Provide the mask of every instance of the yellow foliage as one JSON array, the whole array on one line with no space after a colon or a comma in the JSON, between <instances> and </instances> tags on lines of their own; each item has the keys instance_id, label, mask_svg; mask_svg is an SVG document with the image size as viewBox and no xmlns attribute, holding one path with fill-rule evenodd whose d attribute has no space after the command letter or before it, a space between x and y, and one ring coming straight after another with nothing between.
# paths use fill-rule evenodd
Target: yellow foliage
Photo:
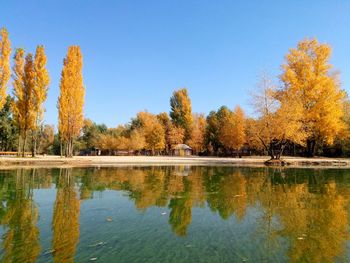
<instances>
[{"instance_id":1,"label":"yellow foliage","mask_svg":"<svg viewBox=\"0 0 350 263\"><path fill-rule=\"evenodd\" d=\"M48 88L49 84L50 81L48 72L46 68L47 59L46 58L45 51L43 46L38 46L36 50L36 52L34 62L35 73L36 75L35 82L34 95L35 99L34 108L36 115L36 122L37 128L42 120L44 111L43 104L45 101L47 97Z\"/></svg>"},{"instance_id":2,"label":"yellow foliage","mask_svg":"<svg viewBox=\"0 0 350 263\"><path fill-rule=\"evenodd\" d=\"M185 142L190 139L192 129L193 121L191 101L189 97L188 92L186 88L185 88L175 91L174 91L173 95L170 100L171 109L170 116L172 120L175 125L184 129L185 131Z\"/></svg>"},{"instance_id":3,"label":"yellow foliage","mask_svg":"<svg viewBox=\"0 0 350 263\"><path fill-rule=\"evenodd\" d=\"M235 110L234 108L233 116L234 128L232 131L234 139L232 145L234 149L240 149L246 141L245 128L245 118L243 110L238 106L236 106Z\"/></svg>"},{"instance_id":4,"label":"yellow foliage","mask_svg":"<svg viewBox=\"0 0 350 263\"><path fill-rule=\"evenodd\" d=\"M2 109L6 101L6 99L7 85L11 75L10 66L10 65L11 43L8 37L8 31L4 28L3 27L0 31L0 37L1 35L0 42L0 110Z\"/></svg>"},{"instance_id":5,"label":"yellow foliage","mask_svg":"<svg viewBox=\"0 0 350 263\"><path fill-rule=\"evenodd\" d=\"M185 132L185 130L184 129L173 124L170 124L169 128L167 132L167 136L169 143L170 147L171 147L177 144L182 144L184 140Z\"/></svg>"},{"instance_id":6,"label":"yellow foliage","mask_svg":"<svg viewBox=\"0 0 350 263\"><path fill-rule=\"evenodd\" d=\"M258 116L258 119L249 121L247 131L250 145L254 147L263 148L268 152L272 159L277 158L278 160L283 153L285 145L290 142L296 143L304 146L307 135L307 133L303 128L303 123L302 121L303 115L302 107L298 100L293 96L281 96L281 92L277 88L267 76L263 75L257 90L253 96L253 105Z\"/></svg>"},{"instance_id":7,"label":"yellow foliage","mask_svg":"<svg viewBox=\"0 0 350 263\"><path fill-rule=\"evenodd\" d=\"M226 107L222 106L217 113L218 123L218 137L219 141L226 149L233 150L238 150L242 147L246 140L245 137L245 119L243 111L240 107L236 107L234 113Z\"/></svg>"},{"instance_id":8,"label":"yellow foliage","mask_svg":"<svg viewBox=\"0 0 350 263\"><path fill-rule=\"evenodd\" d=\"M34 95L35 83L35 78L36 76L32 54L28 53L26 57L24 62L24 49L17 49L14 57L15 61L13 70L15 76L13 84L14 88L14 95L15 99L13 105L13 109L14 117L18 126L22 140L22 155L24 155L26 143L27 136L27 132L35 128L35 99Z\"/></svg>"},{"instance_id":9,"label":"yellow foliage","mask_svg":"<svg viewBox=\"0 0 350 263\"><path fill-rule=\"evenodd\" d=\"M141 128L143 133L145 137L146 149L151 150L154 154L154 151L162 151L165 147L165 130L158 118L154 115L150 113L146 112L140 112L136 115L141 125Z\"/></svg>"},{"instance_id":10,"label":"yellow foliage","mask_svg":"<svg viewBox=\"0 0 350 263\"><path fill-rule=\"evenodd\" d=\"M193 122L191 138L188 142L192 149L197 153L205 150L205 138L206 124L206 120L203 114L194 114L194 118L193 116L194 122Z\"/></svg>"},{"instance_id":11,"label":"yellow foliage","mask_svg":"<svg viewBox=\"0 0 350 263\"><path fill-rule=\"evenodd\" d=\"M297 48L290 50L286 57L286 63L282 65L283 71L281 78L284 85L281 95L286 103L290 103L291 100L298 100L302 108L302 116L303 128L308 134L308 140L322 143L333 144L335 137L346 128L342 120L344 114L342 105L344 94L340 89L340 85L336 75L330 72L332 66L329 62L331 54L331 47L325 44L321 44L315 39L306 39L298 43Z\"/></svg>"},{"instance_id":12,"label":"yellow foliage","mask_svg":"<svg viewBox=\"0 0 350 263\"><path fill-rule=\"evenodd\" d=\"M59 122L58 126L61 139L66 143L66 156L73 156L73 141L75 137L79 135L83 125L84 119L83 112L85 89L83 83L82 68L83 64L81 51L79 46L69 46L67 57L64 60L64 65L63 67L60 85L60 96L58 101L59 117Z\"/></svg>"}]
</instances>

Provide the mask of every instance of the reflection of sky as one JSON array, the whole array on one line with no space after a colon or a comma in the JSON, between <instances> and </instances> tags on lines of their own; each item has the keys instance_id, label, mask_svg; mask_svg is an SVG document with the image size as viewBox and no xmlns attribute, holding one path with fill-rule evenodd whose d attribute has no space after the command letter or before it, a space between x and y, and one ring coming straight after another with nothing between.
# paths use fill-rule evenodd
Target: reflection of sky
<instances>
[{"instance_id":1,"label":"reflection of sky","mask_svg":"<svg viewBox=\"0 0 350 263\"><path fill-rule=\"evenodd\" d=\"M51 250L52 231L52 227L53 207L56 197L56 190L54 184L51 189L35 189L33 198L35 203L38 207L39 211L39 214L37 226L39 227L40 238L41 250L41 255ZM43 258L46 260L50 255L48 254L43 257L39 257L39 262Z\"/></svg>"}]
</instances>

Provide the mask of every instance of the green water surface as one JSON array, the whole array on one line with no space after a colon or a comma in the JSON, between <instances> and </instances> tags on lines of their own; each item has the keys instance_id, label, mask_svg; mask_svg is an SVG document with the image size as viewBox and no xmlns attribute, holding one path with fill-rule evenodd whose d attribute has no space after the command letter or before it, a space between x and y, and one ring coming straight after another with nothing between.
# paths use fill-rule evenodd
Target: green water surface
<instances>
[{"instance_id":1,"label":"green water surface","mask_svg":"<svg viewBox=\"0 0 350 263\"><path fill-rule=\"evenodd\" d=\"M21 169L0 171L0 262L350 262L349 224L350 192L350 170L246 168L193 166L172 166L166 167L73 168L63 169Z\"/></svg>"}]
</instances>

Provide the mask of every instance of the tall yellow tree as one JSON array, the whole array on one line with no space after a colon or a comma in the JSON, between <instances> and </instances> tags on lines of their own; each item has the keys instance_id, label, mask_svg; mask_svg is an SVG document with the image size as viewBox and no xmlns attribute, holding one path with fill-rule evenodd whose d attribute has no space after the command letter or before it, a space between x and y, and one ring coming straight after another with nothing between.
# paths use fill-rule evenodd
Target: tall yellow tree
<instances>
[{"instance_id":1,"label":"tall yellow tree","mask_svg":"<svg viewBox=\"0 0 350 263\"><path fill-rule=\"evenodd\" d=\"M267 76L263 76L258 86L258 88L253 95L252 102L258 117L256 120L249 120L247 124L247 139L252 147L263 148L273 160L280 160L280 159L287 144L292 142L303 146L307 137L307 132L303 129L302 114L303 114L301 105L296 97L291 97L287 98L281 96L280 92L278 89Z\"/></svg>"},{"instance_id":2,"label":"tall yellow tree","mask_svg":"<svg viewBox=\"0 0 350 263\"><path fill-rule=\"evenodd\" d=\"M24 61L24 55L25 53L23 49L17 49L15 54L14 61L14 75L15 75L13 84L14 88L14 93L15 99L13 104L13 108L14 116L20 132L21 142L19 145L19 151L21 151L23 156L25 155L26 143L27 141L28 131L34 129L35 125L34 102L33 97L35 85L35 74L34 63L32 55L28 53Z\"/></svg>"},{"instance_id":3,"label":"tall yellow tree","mask_svg":"<svg viewBox=\"0 0 350 263\"><path fill-rule=\"evenodd\" d=\"M189 97L188 92L186 88L185 88L175 91L174 91L173 95L170 100L171 109L170 116L172 120L175 125L184 129L185 131L185 137L184 139L186 143L190 138L192 129L193 121L191 101Z\"/></svg>"},{"instance_id":4,"label":"tall yellow tree","mask_svg":"<svg viewBox=\"0 0 350 263\"><path fill-rule=\"evenodd\" d=\"M10 41L8 37L8 31L4 28L3 27L0 31L0 110L1 110L6 102L7 92L7 85L10 78L11 73L10 68L10 63L11 45Z\"/></svg>"},{"instance_id":5,"label":"tall yellow tree","mask_svg":"<svg viewBox=\"0 0 350 263\"><path fill-rule=\"evenodd\" d=\"M205 148L205 140L206 124L206 120L203 114L194 114L193 120L194 119L192 131L191 138L189 141L189 144L192 148L195 154L201 152L206 149Z\"/></svg>"},{"instance_id":6,"label":"tall yellow tree","mask_svg":"<svg viewBox=\"0 0 350 263\"><path fill-rule=\"evenodd\" d=\"M45 54L45 50L43 46L39 46L36 48L36 52L34 61L35 77L34 98L34 102L33 107L34 105L35 120L35 124L34 128L32 132L32 155L35 156L36 152L38 136L38 132L42 123L44 111L45 111L43 104L46 101L49 83L50 81L48 72L46 68L47 59Z\"/></svg>"},{"instance_id":7,"label":"tall yellow tree","mask_svg":"<svg viewBox=\"0 0 350 263\"><path fill-rule=\"evenodd\" d=\"M233 145L232 145L235 150L239 151L242 147L246 141L245 128L245 117L244 112L241 107L237 106L236 106L233 112L233 116L234 128L232 132L233 134L234 139L233 141Z\"/></svg>"},{"instance_id":8,"label":"tall yellow tree","mask_svg":"<svg viewBox=\"0 0 350 263\"><path fill-rule=\"evenodd\" d=\"M60 94L58 102L59 118L59 132L61 140L65 145L65 154L68 158L73 156L73 143L75 138L79 135L83 125L84 119L83 112L85 89L83 83L82 68L83 64L81 51L79 46L69 46L67 56L64 60L60 86Z\"/></svg>"},{"instance_id":9,"label":"tall yellow tree","mask_svg":"<svg viewBox=\"0 0 350 263\"><path fill-rule=\"evenodd\" d=\"M307 149L310 156L315 154L318 146L322 144L333 144L335 137L346 127L342 121L343 113L342 103L344 96L344 92L340 89L340 85L336 74L331 72L332 66L329 62L331 54L331 46L319 43L316 39L306 39L298 43L297 47L290 50L285 59L285 64L282 65L283 72L280 77L284 85L281 95L287 104L293 100L298 99L302 107L303 113L302 115L303 129L309 134L307 140Z\"/></svg>"}]
</instances>

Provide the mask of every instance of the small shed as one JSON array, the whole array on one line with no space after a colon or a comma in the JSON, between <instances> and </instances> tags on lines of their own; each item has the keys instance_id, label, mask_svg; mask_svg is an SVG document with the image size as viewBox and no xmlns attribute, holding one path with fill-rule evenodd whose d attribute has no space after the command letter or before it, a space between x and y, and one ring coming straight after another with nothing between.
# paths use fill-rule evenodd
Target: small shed
<instances>
[{"instance_id":1,"label":"small shed","mask_svg":"<svg viewBox=\"0 0 350 263\"><path fill-rule=\"evenodd\" d=\"M177 144L172 147L172 155L177 156L188 156L192 155L192 148L189 146L185 144Z\"/></svg>"}]
</instances>

